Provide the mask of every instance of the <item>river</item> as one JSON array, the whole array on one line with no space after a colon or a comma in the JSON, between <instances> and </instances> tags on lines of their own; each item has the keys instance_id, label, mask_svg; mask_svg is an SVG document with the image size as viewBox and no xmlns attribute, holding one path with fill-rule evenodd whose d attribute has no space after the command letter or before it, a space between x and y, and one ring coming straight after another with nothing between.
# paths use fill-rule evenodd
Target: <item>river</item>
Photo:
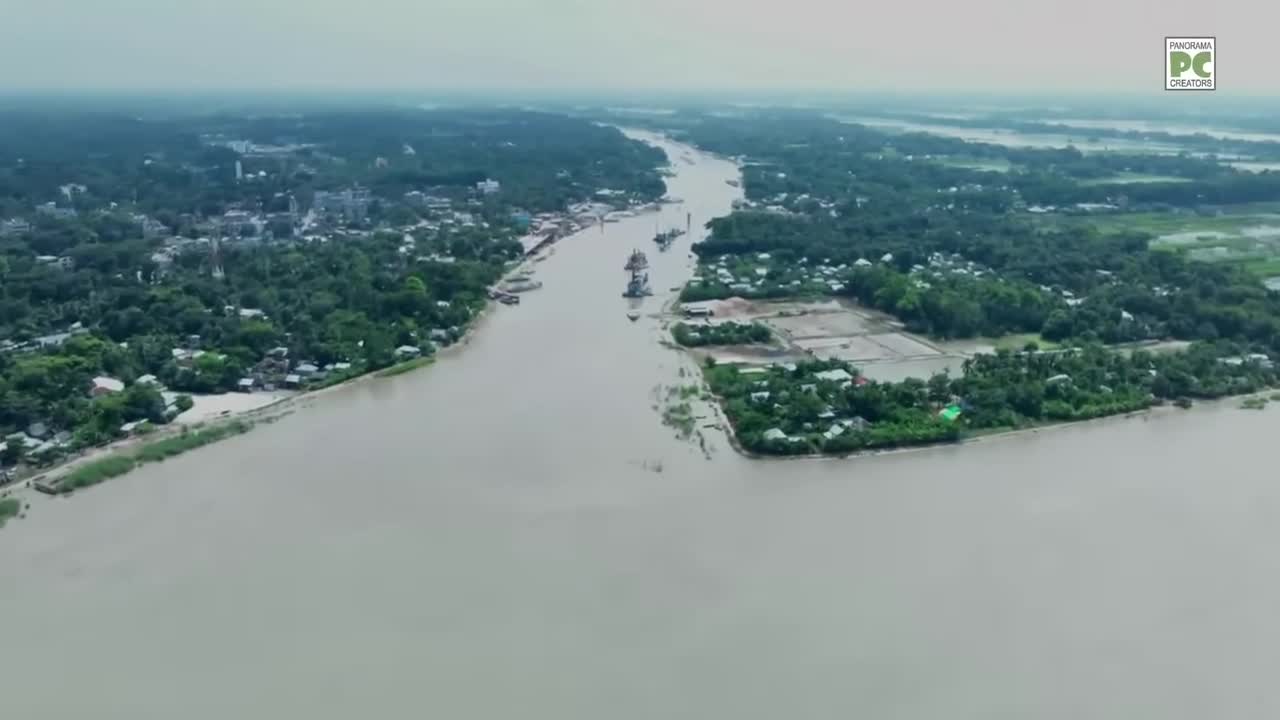
<instances>
[{"instance_id":1,"label":"river","mask_svg":"<svg viewBox=\"0 0 1280 720\"><path fill-rule=\"evenodd\" d=\"M0 698L5 716L27 720L419 717L588 719L715 718L1116 718L1256 718L1280 716L1272 672L1280 663L1280 501L1269 448L1280 428L1278 411L1246 412L1227 405L1077 426L967 445L841 461L747 461L710 433L710 458L659 423L654 388L680 382L681 355L659 345L659 320L627 321L622 264L633 246L648 251L657 296L643 302L652 313L690 273L689 236L661 255L653 248L651 214L567 237L537 269L545 285L517 307L495 309L466 348L424 371L348 386L271 425L63 499L33 498L33 512L0 531ZM702 223L729 210L736 170L727 162L663 142L675 159L670 191L688 204L664 209L663 224Z\"/></svg>"}]
</instances>

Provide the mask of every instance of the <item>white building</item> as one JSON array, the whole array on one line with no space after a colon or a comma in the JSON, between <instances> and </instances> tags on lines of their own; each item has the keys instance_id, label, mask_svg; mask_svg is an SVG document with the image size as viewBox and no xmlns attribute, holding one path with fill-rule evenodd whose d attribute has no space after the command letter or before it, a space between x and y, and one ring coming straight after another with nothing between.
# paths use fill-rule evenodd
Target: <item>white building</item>
<instances>
[{"instance_id":1,"label":"white building","mask_svg":"<svg viewBox=\"0 0 1280 720\"><path fill-rule=\"evenodd\" d=\"M123 391L125 386L123 382L117 379L106 376L93 377L90 393L94 397Z\"/></svg>"}]
</instances>

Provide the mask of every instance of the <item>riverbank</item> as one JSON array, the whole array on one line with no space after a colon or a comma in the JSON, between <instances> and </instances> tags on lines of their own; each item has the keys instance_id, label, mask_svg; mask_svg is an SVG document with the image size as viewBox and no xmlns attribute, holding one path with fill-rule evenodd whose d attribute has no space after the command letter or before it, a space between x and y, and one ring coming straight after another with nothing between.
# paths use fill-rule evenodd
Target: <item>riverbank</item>
<instances>
[{"instance_id":1,"label":"riverbank","mask_svg":"<svg viewBox=\"0 0 1280 720\"><path fill-rule=\"evenodd\" d=\"M1180 353L1137 354L1117 353L1102 345L1086 346L1051 352L978 353L969 356L960 375L934 372L926 378L878 379L862 365L841 358L783 357L726 360L707 349L682 349L685 356L697 360L704 386L723 416L735 450L749 457L842 457L963 442L972 438L1144 412L1159 405L1189 406L1194 400L1241 399L1257 392L1267 396L1280 379L1270 360L1255 355L1249 360L1224 356L1222 348L1205 344ZM799 315L798 322L820 325Z\"/></svg>"},{"instance_id":2,"label":"riverbank","mask_svg":"<svg viewBox=\"0 0 1280 720\"><path fill-rule=\"evenodd\" d=\"M1144 409L1082 420L1047 421L1024 426L968 430L963 432L956 440L887 448L874 448L842 453L813 452L796 454L774 454L755 452L743 445L723 408L722 399L714 395L703 381L701 388L711 399L705 402L716 418L714 427L723 431L729 446L740 456L751 461L786 462L846 460L935 451L950 447L968 446L999 441L1011 440L1047 432L1098 426L1141 418L1145 421L1163 416L1212 409L1266 410L1271 403L1280 403L1280 388L1268 388L1245 394L1200 400L1188 407L1181 407L1172 403L1154 405ZM672 344L673 348L690 355L689 351Z\"/></svg>"},{"instance_id":3,"label":"riverbank","mask_svg":"<svg viewBox=\"0 0 1280 720\"><path fill-rule=\"evenodd\" d=\"M254 425L239 419L199 429L186 430L175 436L143 444L134 451L117 453L85 464L56 478L46 478L34 483L35 489L52 494L68 494L125 474L143 465L158 462L213 443L248 432Z\"/></svg>"}]
</instances>

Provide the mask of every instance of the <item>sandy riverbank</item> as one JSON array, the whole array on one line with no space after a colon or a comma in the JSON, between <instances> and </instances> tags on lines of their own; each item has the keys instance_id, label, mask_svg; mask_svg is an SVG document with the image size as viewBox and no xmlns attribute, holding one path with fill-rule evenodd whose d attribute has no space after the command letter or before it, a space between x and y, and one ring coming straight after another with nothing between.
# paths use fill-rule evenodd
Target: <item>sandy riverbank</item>
<instances>
[{"instance_id":1,"label":"sandy riverbank","mask_svg":"<svg viewBox=\"0 0 1280 720\"><path fill-rule=\"evenodd\" d=\"M273 391L248 393L236 392L208 395L191 395L193 403L192 408L178 415L173 422L183 425L193 425L212 421L231 416L238 416L267 407L296 396L301 393L290 391ZM167 402L179 393L167 391L163 394Z\"/></svg>"}]
</instances>

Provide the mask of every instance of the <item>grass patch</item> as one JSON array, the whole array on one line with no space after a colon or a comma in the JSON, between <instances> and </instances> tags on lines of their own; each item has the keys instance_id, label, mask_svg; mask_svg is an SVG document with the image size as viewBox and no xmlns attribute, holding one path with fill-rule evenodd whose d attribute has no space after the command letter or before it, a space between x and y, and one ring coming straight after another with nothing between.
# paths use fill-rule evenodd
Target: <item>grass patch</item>
<instances>
[{"instance_id":1,"label":"grass patch","mask_svg":"<svg viewBox=\"0 0 1280 720\"><path fill-rule=\"evenodd\" d=\"M1256 225L1275 224L1277 220L1269 206L1239 206L1221 215L1200 215L1179 212L1159 213L1128 213L1122 212L1087 215L1069 215L1045 214L1036 218L1037 223L1051 228L1074 227L1092 227L1102 233L1113 233L1127 231L1140 231L1156 236L1179 234L1210 233L1215 232L1238 235L1240 228Z\"/></svg>"},{"instance_id":2,"label":"grass patch","mask_svg":"<svg viewBox=\"0 0 1280 720\"><path fill-rule=\"evenodd\" d=\"M376 372L375 375L380 378L391 377L403 374L429 365L434 362L434 357L420 357L393 365Z\"/></svg>"},{"instance_id":3,"label":"grass patch","mask_svg":"<svg viewBox=\"0 0 1280 720\"><path fill-rule=\"evenodd\" d=\"M247 421L235 420L230 422L182 434L144 445L133 454L138 463L158 462L208 444L233 436L245 433L253 426Z\"/></svg>"},{"instance_id":4,"label":"grass patch","mask_svg":"<svg viewBox=\"0 0 1280 720\"><path fill-rule=\"evenodd\" d=\"M680 439L688 439L692 437L696 428L696 422L689 399L697 397L699 393L698 385L685 385L677 387L668 388L665 407L662 414L663 423L676 429Z\"/></svg>"},{"instance_id":5,"label":"grass patch","mask_svg":"<svg viewBox=\"0 0 1280 720\"><path fill-rule=\"evenodd\" d=\"M993 339L993 344L996 349L1005 349L1013 351L1021 351L1030 343L1035 343L1040 350L1053 350L1061 347L1058 343L1044 339L1037 333L1024 333L1020 334L1012 334Z\"/></svg>"},{"instance_id":6,"label":"grass patch","mask_svg":"<svg viewBox=\"0 0 1280 720\"><path fill-rule=\"evenodd\" d=\"M98 484L107 480L127 473L143 464L160 461L232 436L242 434L252 428L253 424L239 419L227 423L192 431L144 445L136 450L113 455L81 466L67 474L58 485L59 492L65 493Z\"/></svg>"},{"instance_id":7,"label":"grass patch","mask_svg":"<svg viewBox=\"0 0 1280 720\"><path fill-rule=\"evenodd\" d=\"M8 520L19 515L22 508L21 502L18 499L10 498L0 500L0 528L4 527Z\"/></svg>"},{"instance_id":8,"label":"grass patch","mask_svg":"<svg viewBox=\"0 0 1280 720\"><path fill-rule=\"evenodd\" d=\"M1269 277L1280 275L1280 257L1273 257L1269 258L1261 258L1244 261L1242 264L1245 269L1250 272L1261 277Z\"/></svg>"},{"instance_id":9,"label":"grass patch","mask_svg":"<svg viewBox=\"0 0 1280 720\"><path fill-rule=\"evenodd\" d=\"M129 472L137 466L137 462L132 455L115 455L80 466L65 476L59 485L59 492L69 492L82 488L92 486Z\"/></svg>"}]
</instances>

